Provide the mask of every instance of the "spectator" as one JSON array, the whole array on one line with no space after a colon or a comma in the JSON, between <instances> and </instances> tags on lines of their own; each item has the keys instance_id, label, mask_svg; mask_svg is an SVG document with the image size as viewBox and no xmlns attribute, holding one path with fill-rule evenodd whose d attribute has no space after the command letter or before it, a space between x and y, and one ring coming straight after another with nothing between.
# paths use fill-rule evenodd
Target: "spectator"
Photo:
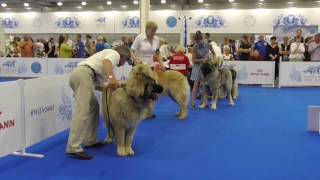
<instances>
[{"instance_id":1,"label":"spectator","mask_svg":"<svg viewBox=\"0 0 320 180\"><path fill-rule=\"evenodd\" d=\"M48 47L49 49L47 53L47 56L50 58L58 57L56 55L56 46L53 38L50 38L48 43Z\"/></svg>"},{"instance_id":2,"label":"spectator","mask_svg":"<svg viewBox=\"0 0 320 180\"><path fill-rule=\"evenodd\" d=\"M302 33L302 29L297 29L296 32L296 36L294 37L294 41L295 43L297 38L298 39L300 40L300 43L304 43L304 37L302 35L303 31Z\"/></svg>"},{"instance_id":3,"label":"spectator","mask_svg":"<svg viewBox=\"0 0 320 180\"><path fill-rule=\"evenodd\" d=\"M104 46L105 48L103 38L102 36L98 36L97 38L96 49L95 47L96 51L95 49L96 53L101 51L104 50Z\"/></svg>"},{"instance_id":4,"label":"spectator","mask_svg":"<svg viewBox=\"0 0 320 180\"><path fill-rule=\"evenodd\" d=\"M239 59L242 60L249 60L250 58L250 54L252 50L251 48L251 44L249 44L248 37L249 36L245 35L242 38L241 45L240 43L240 48L238 49L239 55Z\"/></svg>"},{"instance_id":5,"label":"spectator","mask_svg":"<svg viewBox=\"0 0 320 180\"><path fill-rule=\"evenodd\" d=\"M231 48L229 41L230 41L229 37L225 37L224 40L224 42L221 46L221 51L224 55L224 51L225 47L229 47L230 50Z\"/></svg>"},{"instance_id":6,"label":"spectator","mask_svg":"<svg viewBox=\"0 0 320 180\"><path fill-rule=\"evenodd\" d=\"M86 57L85 46L82 40L81 34L77 34L76 39L75 49L75 53L74 57L77 58L84 58Z\"/></svg>"},{"instance_id":7,"label":"spectator","mask_svg":"<svg viewBox=\"0 0 320 180\"><path fill-rule=\"evenodd\" d=\"M269 46L268 44L267 51L267 55L268 53L267 60L271 61L275 61L275 79L279 77L279 58L280 56L279 49L278 45L276 41L276 37L271 37L270 40L271 42Z\"/></svg>"},{"instance_id":8,"label":"spectator","mask_svg":"<svg viewBox=\"0 0 320 180\"><path fill-rule=\"evenodd\" d=\"M65 36L66 42L69 47L73 47L74 45L73 41L70 39L70 35L68 34L63 35Z\"/></svg>"},{"instance_id":9,"label":"spectator","mask_svg":"<svg viewBox=\"0 0 320 180\"><path fill-rule=\"evenodd\" d=\"M131 48L131 47L133 43L133 38L132 37L128 37L127 42L127 47Z\"/></svg>"},{"instance_id":10,"label":"spectator","mask_svg":"<svg viewBox=\"0 0 320 180\"><path fill-rule=\"evenodd\" d=\"M304 61L310 61L311 59L310 52L309 54L308 48L309 50L309 45L312 41L313 37L307 37L305 40L304 47L305 45L305 50L304 55L305 59L304 57Z\"/></svg>"},{"instance_id":11,"label":"spectator","mask_svg":"<svg viewBox=\"0 0 320 180\"><path fill-rule=\"evenodd\" d=\"M63 37L63 42L60 44L59 49L59 57L62 58L72 58L73 52L73 48L71 47L67 44L67 40L66 37Z\"/></svg>"},{"instance_id":12,"label":"spectator","mask_svg":"<svg viewBox=\"0 0 320 180\"><path fill-rule=\"evenodd\" d=\"M124 37L121 37L122 46L123 45L128 46L127 38L123 36Z\"/></svg>"},{"instance_id":13,"label":"spectator","mask_svg":"<svg viewBox=\"0 0 320 180\"><path fill-rule=\"evenodd\" d=\"M311 56L311 61L320 61L320 33L319 33L315 35L315 37L314 41L309 44L309 48L308 50Z\"/></svg>"},{"instance_id":14,"label":"spectator","mask_svg":"<svg viewBox=\"0 0 320 180\"><path fill-rule=\"evenodd\" d=\"M108 43L106 38L104 37L103 36L104 49L112 49L111 45Z\"/></svg>"},{"instance_id":15,"label":"spectator","mask_svg":"<svg viewBox=\"0 0 320 180\"><path fill-rule=\"evenodd\" d=\"M20 43L19 48L20 46L21 53L21 57L34 57L33 43L31 37L30 37L26 35L24 37L24 41Z\"/></svg>"},{"instance_id":16,"label":"spectator","mask_svg":"<svg viewBox=\"0 0 320 180\"><path fill-rule=\"evenodd\" d=\"M305 48L303 43L301 43L301 38L296 38L296 41L295 42L291 44L290 50L290 54L289 59L291 61L303 61L304 57Z\"/></svg>"},{"instance_id":17,"label":"spectator","mask_svg":"<svg viewBox=\"0 0 320 180\"><path fill-rule=\"evenodd\" d=\"M184 54L185 52L185 50L183 46L178 46L176 54L170 57L169 61L169 65L170 69L175 70L180 72L184 75L187 76L188 74L188 69L191 69L191 65L188 57Z\"/></svg>"},{"instance_id":18,"label":"spectator","mask_svg":"<svg viewBox=\"0 0 320 180\"><path fill-rule=\"evenodd\" d=\"M255 48L253 48L259 52L260 61L261 60L266 60L267 56L267 49L268 43L263 39L265 38L264 35L260 34L262 35L259 35L258 43L257 41L255 44Z\"/></svg>"},{"instance_id":19,"label":"spectator","mask_svg":"<svg viewBox=\"0 0 320 180\"><path fill-rule=\"evenodd\" d=\"M207 43L211 43L212 41L210 38L210 34L209 33L205 33L204 42Z\"/></svg>"},{"instance_id":20,"label":"spectator","mask_svg":"<svg viewBox=\"0 0 320 180\"><path fill-rule=\"evenodd\" d=\"M88 57L94 54L95 52L95 45L93 44L91 35L87 34L86 37L85 49L86 51L86 57Z\"/></svg>"},{"instance_id":21,"label":"spectator","mask_svg":"<svg viewBox=\"0 0 320 180\"><path fill-rule=\"evenodd\" d=\"M292 45L290 45L288 36L284 36L283 39L283 43L281 44L280 53L281 58L282 56L282 61L289 61L290 47Z\"/></svg>"},{"instance_id":22,"label":"spectator","mask_svg":"<svg viewBox=\"0 0 320 180\"><path fill-rule=\"evenodd\" d=\"M36 57L41 58L45 56L46 55L45 50L44 44L43 41L45 40L41 39L37 39L35 45L34 43L35 55Z\"/></svg>"},{"instance_id":23,"label":"spectator","mask_svg":"<svg viewBox=\"0 0 320 180\"><path fill-rule=\"evenodd\" d=\"M167 60L171 55L167 41L168 40L162 40L162 42L160 46L160 56L162 60L163 61L167 61Z\"/></svg>"},{"instance_id":24,"label":"spectator","mask_svg":"<svg viewBox=\"0 0 320 180\"><path fill-rule=\"evenodd\" d=\"M224 49L223 60L228 61L233 61L234 59L233 60L233 55L231 53L230 48L226 46Z\"/></svg>"},{"instance_id":25,"label":"spectator","mask_svg":"<svg viewBox=\"0 0 320 180\"><path fill-rule=\"evenodd\" d=\"M233 57L231 57L235 60L237 60L237 52L236 41L232 39L229 40L230 53L231 53Z\"/></svg>"}]
</instances>

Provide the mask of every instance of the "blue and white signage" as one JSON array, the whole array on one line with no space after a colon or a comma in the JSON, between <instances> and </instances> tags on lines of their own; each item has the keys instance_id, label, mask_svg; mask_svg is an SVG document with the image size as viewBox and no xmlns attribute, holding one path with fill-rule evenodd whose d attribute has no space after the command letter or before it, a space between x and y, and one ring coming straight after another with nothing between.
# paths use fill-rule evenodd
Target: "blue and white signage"
<instances>
[{"instance_id":1,"label":"blue and white signage","mask_svg":"<svg viewBox=\"0 0 320 180\"><path fill-rule=\"evenodd\" d=\"M79 27L81 23L80 22L77 17L66 17L64 18L60 18L55 22L55 26L58 28L69 29L74 29Z\"/></svg>"},{"instance_id":2,"label":"blue and white signage","mask_svg":"<svg viewBox=\"0 0 320 180\"><path fill-rule=\"evenodd\" d=\"M222 28L226 26L226 21L220 16L214 16L211 15L207 16L202 16L195 20L195 22L194 22L196 27L203 28Z\"/></svg>"}]
</instances>

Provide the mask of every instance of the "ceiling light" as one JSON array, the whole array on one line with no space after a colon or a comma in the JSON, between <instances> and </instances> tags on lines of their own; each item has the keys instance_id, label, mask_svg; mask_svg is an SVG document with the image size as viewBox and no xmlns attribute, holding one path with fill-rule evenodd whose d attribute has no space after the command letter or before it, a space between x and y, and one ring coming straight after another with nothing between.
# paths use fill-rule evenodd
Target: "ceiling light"
<instances>
[{"instance_id":1,"label":"ceiling light","mask_svg":"<svg viewBox=\"0 0 320 180\"><path fill-rule=\"evenodd\" d=\"M112 1L107 1L107 5L112 5Z\"/></svg>"},{"instance_id":2,"label":"ceiling light","mask_svg":"<svg viewBox=\"0 0 320 180\"><path fill-rule=\"evenodd\" d=\"M29 10L33 9L30 7L25 8L28 10Z\"/></svg>"},{"instance_id":3,"label":"ceiling light","mask_svg":"<svg viewBox=\"0 0 320 180\"><path fill-rule=\"evenodd\" d=\"M136 5L140 3L139 2L138 0L134 0L133 3L134 4Z\"/></svg>"},{"instance_id":4,"label":"ceiling light","mask_svg":"<svg viewBox=\"0 0 320 180\"><path fill-rule=\"evenodd\" d=\"M82 6L86 6L88 4L84 1L82 1L81 4Z\"/></svg>"},{"instance_id":5,"label":"ceiling light","mask_svg":"<svg viewBox=\"0 0 320 180\"><path fill-rule=\"evenodd\" d=\"M59 6L62 6L64 4L61 2L57 2L58 7Z\"/></svg>"},{"instance_id":6,"label":"ceiling light","mask_svg":"<svg viewBox=\"0 0 320 180\"><path fill-rule=\"evenodd\" d=\"M293 2L288 2L288 4L291 4L295 2Z\"/></svg>"},{"instance_id":7,"label":"ceiling light","mask_svg":"<svg viewBox=\"0 0 320 180\"><path fill-rule=\"evenodd\" d=\"M121 5L122 8L127 8L127 6L125 5Z\"/></svg>"},{"instance_id":8,"label":"ceiling light","mask_svg":"<svg viewBox=\"0 0 320 180\"><path fill-rule=\"evenodd\" d=\"M161 0L161 4L166 4L166 0Z\"/></svg>"},{"instance_id":9,"label":"ceiling light","mask_svg":"<svg viewBox=\"0 0 320 180\"><path fill-rule=\"evenodd\" d=\"M264 2L264 0L259 0L260 2Z\"/></svg>"},{"instance_id":10,"label":"ceiling light","mask_svg":"<svg viewBox=\"0 0 320 180\"><path fill-rule=\"evenodd\" d=\"M234 2L234 0L229 0L230 3Z\"/></svg>"},{"instance_id":11,"label":"ceiling light","mask_svg":"<svg viewBox=\"0 0 320 180\"><path fill-rule=\"evenodd\" d=\"M203 3L203 0L198 0L199 3Z\"/></svg>"},{"instance_id":12,"label":"ceiling light","mask_svg":"<svg viewBox=\"0 0 320 180\"><path fill-rule=\"evenodd\" d=\"M3 7L7 7L7 4L5 3L1 3L2 8Z\"/></svg>"},{"instance_id":13,"label":"ceiling light","mask_svg":"<svg viewBox=\"0 0 320 180\"><path fill-rule=\"evenodd\" d=\"M82 6L77 6L78 9L82 9Z\"/></svg>"},{"instance_id":14,"label":"ceiling light","mask_svg":"<svg viewBox=\"0 0 320 180\"><path fill-rule=\"evenodd\" d=\"M25 8L26 7L29 7L29 3L24 3Z\"/></svg>"}]
</instances>

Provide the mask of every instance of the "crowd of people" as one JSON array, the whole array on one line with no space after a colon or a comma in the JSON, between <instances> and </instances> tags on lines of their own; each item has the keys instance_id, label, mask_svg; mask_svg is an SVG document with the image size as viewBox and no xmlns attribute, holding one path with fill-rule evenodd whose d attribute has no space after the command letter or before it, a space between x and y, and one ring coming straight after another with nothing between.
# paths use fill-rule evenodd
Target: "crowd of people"
<instances>
[{"instance_id":1,"label":"crowd of people","mask_svg":"<svg viewBox=\"0 0 320 180\"><path fill-rule=\"evenodd\" d=\"M91 35L87 34L84 38L80 33L76 35L75 39L70 38L69 34L59 35L58 42L54 38L46 39L42 38L34 40L30 35L26 35L22 38L15 36L11 42L6 46L6 53L3 54L3 56L8 57L36 57L40 58L44 57L53 58L86 58L92 55L105 49L112 49L112 44L108 42L106 38L102 36L98 36L94 40ZM122 37L119 44L122 44L131 47L133 41L133 37Z\"/></svg>"}]
</instances>

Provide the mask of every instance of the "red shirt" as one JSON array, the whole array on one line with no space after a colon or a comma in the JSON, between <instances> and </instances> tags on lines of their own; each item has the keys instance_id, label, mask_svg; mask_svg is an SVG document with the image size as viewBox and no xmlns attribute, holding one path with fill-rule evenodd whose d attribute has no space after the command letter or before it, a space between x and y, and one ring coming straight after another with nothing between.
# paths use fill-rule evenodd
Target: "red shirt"
<instances>
[{"instance_id":1,"label":"red shirt","mask_svg":"<svg viewBox=\"0 0 320 180\"><path fill-rule=\"evenodd\" d=\"M169 65L170 69L178 71L185 75L187 75L188 71L187 69L190 64L189 60L187 56L183 54L176 53L176 54L170 57Z\"/></svg>"}]
</instances>

